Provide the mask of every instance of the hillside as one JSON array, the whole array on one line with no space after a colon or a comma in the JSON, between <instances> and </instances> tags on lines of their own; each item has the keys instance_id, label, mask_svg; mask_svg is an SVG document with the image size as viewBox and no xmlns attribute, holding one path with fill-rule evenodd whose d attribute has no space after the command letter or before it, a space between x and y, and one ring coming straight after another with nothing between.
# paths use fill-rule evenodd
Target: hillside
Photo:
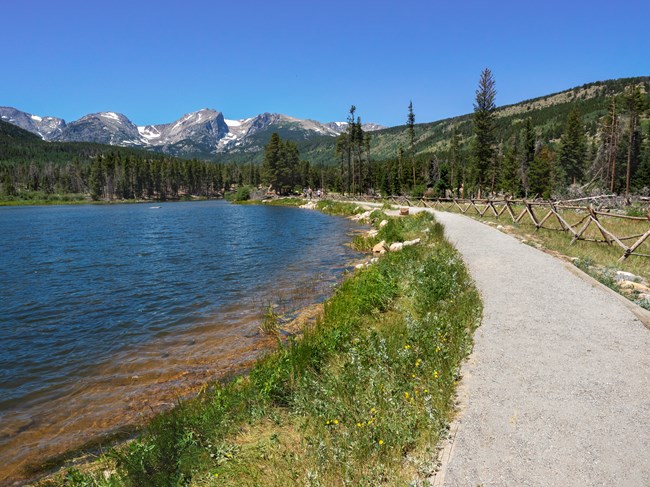
<instances>
[{"instance_id":1,"label":"hillside","mask_svg":"<svg viewBox=\"0 0 650 487\"><path fill-rule=\"evenodd\" d=\"M573 107L578 106L582 115L582 119L590 136L596 136L599 119L605 114L608 101L611 96L620 96L628 85L641 85L647 97L650 97L650 77L626 78L591 83L560 92L497 108L497 127L499 140L509 140L521 127L521 123L529 116L540 140L554 140L559 138L566 118ZM472 113L459 116L430 123L416 124L416 154L422 157L448 149L451 132L456 129L461 138L461 144L472 135ZM399 147L407 148L409 143L405 125L372 132L371 157L377 161L395 158ZM334 164L336 139L325 137L314 137L299 143L301 158L308 160L313 164ZM263 153L250 154L226 154L220 156L216 159L223 162L230 161L244 162L248 161L261 162Z\"/></svg>"}]
</instances>

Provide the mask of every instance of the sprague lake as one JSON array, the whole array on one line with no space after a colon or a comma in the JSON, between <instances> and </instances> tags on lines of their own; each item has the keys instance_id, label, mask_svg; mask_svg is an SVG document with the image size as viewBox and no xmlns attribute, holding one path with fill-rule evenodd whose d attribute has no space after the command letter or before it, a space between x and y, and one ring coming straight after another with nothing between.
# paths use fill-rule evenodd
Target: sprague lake
<instances>
[{"instance_id":1,"label":"sprague lake","mask_svg":"<svg viewBox=\"0 0 650 487\"><path fill-rule=\"evenodd\" d=\"M270 339L257 333L261 316L269 302L288 312L324 300L358 254L347 246L351 233L361 227L345 219L303 209L258 205L233 205L221 200L200 202L115 205L95 205L0 208L0 283L0 482L19 477L21 468L81 445L98 436L131 425L193 393L206 382L239 372L269 346Z\"/></svg>"}]
</instances>

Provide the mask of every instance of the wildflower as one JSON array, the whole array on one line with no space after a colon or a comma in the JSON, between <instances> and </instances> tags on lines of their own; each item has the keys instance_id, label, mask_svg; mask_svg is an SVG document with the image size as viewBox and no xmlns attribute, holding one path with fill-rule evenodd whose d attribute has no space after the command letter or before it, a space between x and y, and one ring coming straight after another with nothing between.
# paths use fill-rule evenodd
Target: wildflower
<instances>
[{"instance_id":1,"label":"wildflower","mask_svg":"<svg viewBox=\"0 0 650 487\"><path fill-rule=\"evenodd\" d=\"M428 389L423 389L425 390L422 392L427 393L430 391Z\"/></svg>"},{"instance_id":2,"label":"wildflower","mask_svg":"<svg viewBox=\"0 0 650 487\"><path fill-rule=\"evenodd\" d=\"M436 349L436 353L437 353L441 350L440 347L437 347Z\"/></svg>"},{"instance_id":3,"label":"wildflower","mask_svg":"<svg viewBox=\"0 0 650 487\"><path fill-rule=\"evenodd\" d=\"M373 407L374 408L371 408L370 412L374 414L376 411L377 410Z\"/></svg>"},{"instance_id":4,"label":"wildflower","mask_svg":"<svg viewBox=\"0 0 650 487\"><path fill-rule=\"evenodd\" d=\"M421 361L422 360L418 358L415 363L415 366L418 367L420 366Z\"/></svg>"},{"instance_id":5,"label":"wildflower","mask_svg":"<svg viewBox=\"0 0 650 487\"><path fill-rule=\"evenodd\" d=\"M326 421L326 425L330 425L330 421L328 421L330 420Z\"/></svg>"},{"instance_id":6,"label":"wildflower","mask_svg":"<svg viewBox=\"0 0 650 487\"><path fill-rule=\"evenodd\" d=\"M416 375L414 374L411 375L412 378L416 378Z\"/></svg>"},{"instance_id":7,"label":"wildflower","mask_svg":"<svg viewBox=\"0 0 650 487\"><path fill-rule=\"evenodd\" d=\"M336 425L340 424L339 423L338 419L336 419L332 422Z\"/></svg>"},{"instance_id":8,"label":"wildflower","mask_svg":"<svg viewBox=\"0 0 650 487\"><path fill-rule=\"evenodd\" d=\"M408 399L409 399L409 395L410 396L408 392L405 392L404 395L405 398Z\"/></svg>"},{"instance_id":9,"label":"wildflower","mask_svg":"<svg viewBox=\"0 0 650 487\"><path fill-rule=\"evenodd\" d=\"M359 422L357 422L357 427L361 427L363 425Z\"/></svg>"},{"instance_id":10,"label":"wildflower","mask_svg":"<svg viewBox=\"0 0 650 487\"><path fill-rule=\"evenodd\" d=\"M435 371L434 372L434 379L437 379L439 376L439 374L437 370Z\"/></svg>"},{"instance_id":11,"label":"wildflower","mask_svg":"<svg viewBox=\"0 0 650 487\"><path fill-rule=\"evenodd\" d=\"M383 445L383 443L384 443L382 439L381 439L378 441L379 445Z\"/></svg>"},{"instance_id":12,"label":"wildflower","mask_svg":"<svg viewBox=\"0 0 650 487\"><path fill-rule=\"evenodd\" d=\"M411 346L407 344L407 345L404 346L405 351L406 350L408 350L412 347Z\"/></svg>"}]
</instances>

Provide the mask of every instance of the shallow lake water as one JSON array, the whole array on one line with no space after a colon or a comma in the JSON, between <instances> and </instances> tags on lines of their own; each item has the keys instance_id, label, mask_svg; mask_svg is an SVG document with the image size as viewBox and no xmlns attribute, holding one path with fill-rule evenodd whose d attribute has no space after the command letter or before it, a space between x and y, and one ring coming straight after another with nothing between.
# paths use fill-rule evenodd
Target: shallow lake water
<instances>
[{"instance_id":1,"label":"shallow lake water","mask_svg":"<svg viewBox=\"0 0 650 487\"><path fill-rule=\"evenodd\" d=\"M271 343L257 332L261 314L270 301L289 311L323 300L358 254L345 245L358 226L344 219L295 208L232 205L220 200L202 202L149 204L0 208L0 458L0 483L19 477L24 466L82 445L93 438L139 422L191 394L207 382L240 372Z\"/></svg>"}]
</instances>

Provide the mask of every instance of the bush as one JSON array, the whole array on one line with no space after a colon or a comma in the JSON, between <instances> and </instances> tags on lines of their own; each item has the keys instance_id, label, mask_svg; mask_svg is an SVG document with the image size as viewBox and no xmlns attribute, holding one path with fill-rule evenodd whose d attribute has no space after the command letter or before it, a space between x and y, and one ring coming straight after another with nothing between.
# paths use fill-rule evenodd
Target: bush
<instances>
[{"instance_id":1,"label":"bush","mask_svg":"<svg viewBox=\"0 0 650 487\"><path fill-rule=\"evenodd\" d=\"M251 193L251 188L248 186L240 186L237 190L234 197L234 201L246 201L250 199Z\"/></svg>"}]
</instances>

